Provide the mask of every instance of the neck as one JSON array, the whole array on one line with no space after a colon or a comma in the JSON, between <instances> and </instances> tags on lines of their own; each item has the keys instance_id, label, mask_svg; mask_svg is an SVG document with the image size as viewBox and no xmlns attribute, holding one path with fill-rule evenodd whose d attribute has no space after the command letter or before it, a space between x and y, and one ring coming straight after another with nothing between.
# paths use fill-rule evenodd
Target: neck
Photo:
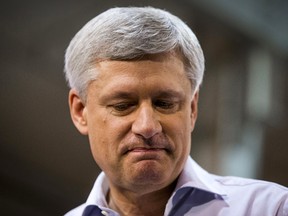
<instances>
[{"instance_id":1,"label":"neck","mask_svg":"<svg viewBox=\"0 0 288 216\"><path fill-rule=\"evenodd\" d=\"M167 187L159 190L145 193L135 192L124 190L110 186L110 190L107 195L107 201L110 208L118 212L122 216L149 216L153 215L158 216L163 216L165 209L167 203L175 187L175 182Z\"/></svg>"}]
</instances>

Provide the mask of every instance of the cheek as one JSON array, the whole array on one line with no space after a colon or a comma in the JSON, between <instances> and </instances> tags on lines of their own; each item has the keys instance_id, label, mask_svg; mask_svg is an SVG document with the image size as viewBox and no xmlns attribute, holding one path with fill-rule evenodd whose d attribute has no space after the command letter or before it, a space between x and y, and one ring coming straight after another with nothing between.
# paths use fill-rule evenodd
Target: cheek
<instances>
[{"instance_id":1,"label":"cheek","mask_svg":"<svg viewBox=\"0 0 288 216\"><path fill-rule=\"evenodd\" d=\"M109 138L108 134L110 133L109 131L109 127L107 127L107 118L105 117L103 118L95 117L90 119L89 118L88 127L88 134L90 146L93 156L97 163L101 160L102 156L104 159L108 154L107 147L108 149L107 143L111 142L107 139ZM102 116L98 114L97 116Z\"/></svg>"},{"instance_id":2,"label":"cheek","mask_svg":"<svg viewBox=\"0 0 288 216\"><path fill-rule=\"evenodd\" d=\"M165 133L172 138L176 149L180 151L186 151L188 147L190 149L191 130L192 130L191 126L191 122L189 116L190 115L184 115L184 112L182 115L178 115L173 118L169 119L169 121L166 121L164 127L164 133Z\"/></svg>"},{"instance_id":3,"label":"cheek","mask_svg":"<svg viewBox=\"0 0 288 216\"><path fill-rule=\"evenodd\" d=\"M182 133L183 133L182 135L183 139L182 137L184 143L182 144L184 145L188 145L190 148L191 140L191 135L193 128L191 122L191 117L189 113L187 111L185 116L184 114L182 117L182 121L178 121L183 123L178 127L182 127Z\"/></svg>"},{"instance_id":4,"label":"cheek","mask_svg":"<svg viewBox=\"0 0 288 216\"><path fill-rule=\"evenodd\" d=\"M128 127L126 122L118 118L112 117L108 115L102 115L102 118L94 118L93 121L89 122L89 139L93 155L97 163L103 158L106 160L116 157L119 144L125 135Z\"/></svg>"}]
</instances>

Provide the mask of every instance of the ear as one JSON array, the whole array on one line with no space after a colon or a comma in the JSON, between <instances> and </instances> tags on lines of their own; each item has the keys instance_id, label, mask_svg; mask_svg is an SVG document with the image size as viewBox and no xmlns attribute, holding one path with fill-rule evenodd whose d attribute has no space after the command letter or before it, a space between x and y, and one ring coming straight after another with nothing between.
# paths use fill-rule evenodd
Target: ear
<instances>
[{"instance_id":1,"label":"ear","mask_svg":"<svg viewBox=\"0 0 288 216\"><path fill-rule=\"evenodd\" d=\"M86 135L88 134L87 114L87 112L85 104L81 101L80 97L75 89L71 89L69 93L69 102L70 114L73 122L75 126L81 134Z\"/></svg>"},{"instance_id":2,"label":"ear","mask_svg":"<svg viewBox=\"0 0 288 216\"><path fill-rule=\"evenodd\" d=\"M190 115L191 121L191 126L193 132L195 125L198 115L198 101L199 95L199 91L200 90L196 91L191 102L191 117Z\"/></svg>"}]
</instances>

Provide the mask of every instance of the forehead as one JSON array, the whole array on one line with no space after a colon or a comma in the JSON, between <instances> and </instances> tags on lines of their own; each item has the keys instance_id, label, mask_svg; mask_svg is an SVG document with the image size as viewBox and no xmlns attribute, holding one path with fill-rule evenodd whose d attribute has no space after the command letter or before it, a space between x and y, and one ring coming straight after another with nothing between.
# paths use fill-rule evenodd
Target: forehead
<instances>
[{"instance_id":1,"label":"forehead","mask_svg":"<svg viewBox=\"0 0 288 216\"><path fill-rule=\"evenodd\" d=\"M140 60L122 61L110 60L98 62L96 65L96 69L98 73L96 80L92 82L88 89L88 94L90 89L98 90L98 94L127 89L130 91L135 91L135 93L140 90L145 91L155 91L159 90L163 91L167 90L168 91L172 89L182 91L191 91L191 84L185 73L185 68L182 60L177 56L169 54L171 55L162 55L145 57Z\"/></svg>"},{"instance_id":2,"label":"forehead","mask_svg":"<svg viewBox=\"0 0 288 216\"><path fill-rule=\"evenodd\" d=\"M184 66L183 59L180 55L173 51L169 53L157 54L145 55L138 59L128 60L107 60L101 61L96 63L97 78L103 79L114 76L119 76L125 74L130 74L131 76L146 77L153 75L163 76L167 76L171 75L171 72L178 75L185 75L185 70Z\"/></svg>"}]
</instances>

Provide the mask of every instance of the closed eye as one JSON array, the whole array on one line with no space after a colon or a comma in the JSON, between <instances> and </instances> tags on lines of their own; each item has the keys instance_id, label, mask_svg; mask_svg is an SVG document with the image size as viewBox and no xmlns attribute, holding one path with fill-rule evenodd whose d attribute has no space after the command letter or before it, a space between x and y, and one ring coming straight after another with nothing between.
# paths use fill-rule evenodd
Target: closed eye
<instances>
[{"instance_id":1,"label":"closed eye","mask_svg":"<svg viewBox=\"0 0 288 216\"><path fill-rule=\"evenodd\" d=\"M168 100L157 100L153 102L154 107L161 112L167 113L171 113L175 112L179 110L180 106L179 102L171 100L172 101Z\"/></svg>"},{"instance_id":2,"label":"closed eye","mask_svg":"<svg viewBox=\"0 0 288 216\"><path fill-rule=\"evenodd\" d=\"M135 109L136 103L130 102L120 102L118 103L112 104L108 106L111 110L111 113L115 115L126 115L133 111L134 107Z\"/></svg>"}]
</instances>

